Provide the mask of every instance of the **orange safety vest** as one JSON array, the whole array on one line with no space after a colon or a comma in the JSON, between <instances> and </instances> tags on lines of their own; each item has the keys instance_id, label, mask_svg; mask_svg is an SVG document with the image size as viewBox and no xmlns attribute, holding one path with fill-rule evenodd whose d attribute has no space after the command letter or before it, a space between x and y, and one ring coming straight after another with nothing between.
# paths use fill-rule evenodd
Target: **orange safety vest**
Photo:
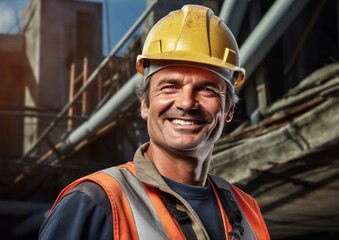
<instances>
[{"instance_id":1,"label":"orange safety vest","mask_svg":"<svg viewBox=\"0 0 339 240\"><path fill-rule=\"evenodd\" d=\"M129 163L94 173L79 179L69 185L60 193L51 210L51 213L59 200L81 182L86 181L91 181L96 183L102 187L110 200L113 216L113 240L124 239L185 239L178 223L168 210L164 204L161 197L161 192L158 188L146 185L136 178L134 164L130 161ZM253 198L227 182L213 177L214 181L218 187L227 184L243 214L243 225L245 232L241 239L250 240L254 239L261 240L270 239L266 226L263 220L258 206L256 202ZM217 199L224 223L225 237L229 239L228 234L232 229L218 196L212 184L211 184Z\"/></svg>"}]
</instances>

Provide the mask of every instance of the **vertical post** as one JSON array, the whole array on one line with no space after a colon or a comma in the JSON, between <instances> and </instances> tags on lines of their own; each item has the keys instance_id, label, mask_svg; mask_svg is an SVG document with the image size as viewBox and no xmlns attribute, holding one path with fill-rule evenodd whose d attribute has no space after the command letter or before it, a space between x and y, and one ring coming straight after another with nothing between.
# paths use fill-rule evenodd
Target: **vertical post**
<instances>
[{"instance_id":1,"label":"vertical post","mask_svg":"<svg viewBox=\"0 0 339 240\"><path fill-rule=\"evenodd\" d=\"M74 94L74 90L75 72L75 64L73 63L71 64L70 73L69 91L69 102L71 102L73 98ZM67 131L71 131L73 123L72 117L73 115L73 106L71 106L68 110L68 117L69 117L67 125Z\"/></svg>"},{"instance_id":2,"label":"vertical post","mask_svg":"<svg viewBox=\"0 0 339 240\"><path fill-rule=\"evenodd\" d=\"M83 87L86 84L88 71L88 61L87 57L84 58L83 69ZM85 116L87 112L87 93L85 90L82 95L82 116Z\"/></svg>"},{"instance_id":3,"label":"vertical post","mask_svg":"<svg viewBox=\"0 0 339 240\"><path fill-rule=\"evenodd\" d=\"M264 69L260 66L256 71L255 74L257 89L258 108L260 113L262 114L265 113L266 109L268 105L268 90L266 82L266 78L264 73Z\"/></svg>"}]
</instances>

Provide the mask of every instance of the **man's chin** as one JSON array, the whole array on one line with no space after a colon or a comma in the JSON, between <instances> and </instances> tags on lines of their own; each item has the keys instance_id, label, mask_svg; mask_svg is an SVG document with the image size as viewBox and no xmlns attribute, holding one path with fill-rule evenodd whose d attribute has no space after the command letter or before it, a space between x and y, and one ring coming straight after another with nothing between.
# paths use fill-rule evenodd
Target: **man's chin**
<instances>
[{"instance_id":1,"label":"man's chin","mask_svg":"<svg viewBox=\"0 0 339 240\"><path fill-rule=\"evenodd\" d=\"M189 151L194 151L201 150L202 146L201 141L177 141L170 143L168 141L168 147L169 147L178 151L182 151L186 152ZM204 147L206 147L205 144Z\"/></svg>"}]
</instances>

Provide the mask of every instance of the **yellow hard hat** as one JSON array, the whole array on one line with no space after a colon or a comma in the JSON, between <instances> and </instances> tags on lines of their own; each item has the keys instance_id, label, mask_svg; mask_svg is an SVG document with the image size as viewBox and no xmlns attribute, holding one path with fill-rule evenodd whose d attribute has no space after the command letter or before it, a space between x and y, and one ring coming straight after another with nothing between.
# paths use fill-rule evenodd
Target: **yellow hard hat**
<instances>
[{"instance_id":1,"label":"yellow hard hat","mask_svg":"<svg viewBox=\"0 0 339 240\"><path fill-rule=\"evenodd\" d=\"M227 79L236 87L242 85L245 79L245 70L240 67L239 50L235 39L232 33L219 17L215 16L211 9L202 6L194 5L184 5L181 10L174 11L170 13L153 26L145 41L142 54L137 57L136 69L144 76L144 71L148 64L149 60L170 60L191 62L209 65L226 69L232 72L233 79Z\"/></svg>"}]
</instances>

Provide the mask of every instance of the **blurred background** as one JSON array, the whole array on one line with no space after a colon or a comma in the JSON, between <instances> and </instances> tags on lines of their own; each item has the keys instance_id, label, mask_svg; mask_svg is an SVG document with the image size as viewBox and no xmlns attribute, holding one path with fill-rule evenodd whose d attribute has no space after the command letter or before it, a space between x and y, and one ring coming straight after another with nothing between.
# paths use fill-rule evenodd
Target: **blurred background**
<instances>
[{"instance_id":1,"label":"blurred background","mask_svg":"<svg viewBox=\"0 0 339 240\"><path fill-rule=\"evenodd\" d=\"M246 82L237 92L241 100L236 108L235 119L225 127L222 137L216 144L210 171L235 184L258 200L272 239L339 239L339 48L339 1L327 0L264 0L260 1L242 0L180 0L176 1L160 0L104 0L98 1L56 0L0 0L0 223L1 239L37 239L39 228L59 192L73 180L92 172L131 160L137 147L148 140L146 125L139 115L139 103L135 93L135 87L142 78L135 70L135 58L140 54L145 37L153 24L170 11L181 8L185 4L198 4L207 6L227 24L237 39L241 55L241 64L246 70Z\"/></svg>"}]
</instances>

